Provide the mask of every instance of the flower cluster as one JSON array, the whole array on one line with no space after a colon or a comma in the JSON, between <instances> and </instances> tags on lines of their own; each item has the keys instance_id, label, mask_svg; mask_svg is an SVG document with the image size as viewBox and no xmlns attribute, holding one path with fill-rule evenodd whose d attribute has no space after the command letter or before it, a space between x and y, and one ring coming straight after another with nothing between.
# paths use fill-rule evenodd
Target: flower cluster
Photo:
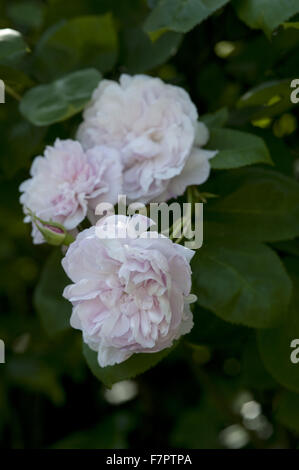
<instances>
[{"instance_id":1,"label":"flower cluster","mask_svg":"<svg viewBox=\"0 0 299 470\"><path fill-rule=\"evenodd\" d=\"M134 353L159 351L172 345L174 340L190 331L193 317L188 304L195 299L190 295L191 281L190 262L193 252L156 233L155 238L146 236L148 227L152 222L139 216L131 218L116 216L103 218L94 226L77 234L81 222L87 218L94 224L96 206L101 202L115 204L119 195L124 193L130 202L166 201L182 194L188 186L202 184L209 176L211 159L217 152L202 149L209 139L208 127L198 121L197 111L188 94L181 88L166 84L162 80L142 75L133 76L121 75L119 83L109 80L101 81L84 112L75 140L56 140L53 146L48 146L43 156L36 157L31 168L31 178L22 183L20 190L26 222L32 222L33 243L44 243L46 232L54 228L64 241L66 231L77 237L67 251L62 265L73 283L65 289L64 296L73 303L72 326L83 331L83 340L98 353L98 362L103 367L124 361ZM121 232L123 237L104 237L97 234L104 228L104 220L109 230ZM141 233L136 231L132 222L146 225ZM45 224L42 231L37 220Z\"/></svg>"}]
</instances>

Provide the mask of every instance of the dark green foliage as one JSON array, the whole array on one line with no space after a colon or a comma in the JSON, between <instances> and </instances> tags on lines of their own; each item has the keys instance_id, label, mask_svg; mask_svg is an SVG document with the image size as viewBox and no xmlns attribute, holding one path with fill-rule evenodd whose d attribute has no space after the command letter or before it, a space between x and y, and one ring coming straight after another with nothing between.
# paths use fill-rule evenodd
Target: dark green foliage
<instances>
[{"instance_id":1,"label":"dark green foliage","mask_svg":"<svg viewBox=\"0 0 299 470\"><path fill-rule=\"evenodd\" d=\"M228 447L223 430L237 425L244 446L251 448L298 448L299 416L299 364L291 362L292 341L299 338L299 263L298 104L290 102L291 81L299 76L298 50L299 46L299 0L71 0L1 0L0 5L0 78L6 85L6 103L0 105L0 257L1 263L0 292L0 337L6 344L6 364L0 364L0 448L153 448L157 447L216 448ZM100 78L118 79L121 73L147 73L184 88L189 92L211 134L208 148L220 150L212 161L211 178L197 191L217 197L208 197L204 207L204 242L192 261L193 289L199 300L193 305L194 329L171 349L154 354L136 355L119 365L102 369L98 366L95 353L85 345L83 354L81 334L70 328L71 305L60 295L69 282L61 267L61 252L48 246L33 246L28 225L23 224L18 187L27 178L32 159L57 138L73 138L81 118L80 114ZM116 410L107 400L107 387L126 379L132 379L139 389L135 399ZM254 400L262 406L259 421L247 423L242 405Z\"/></svg>"}]
</instances>

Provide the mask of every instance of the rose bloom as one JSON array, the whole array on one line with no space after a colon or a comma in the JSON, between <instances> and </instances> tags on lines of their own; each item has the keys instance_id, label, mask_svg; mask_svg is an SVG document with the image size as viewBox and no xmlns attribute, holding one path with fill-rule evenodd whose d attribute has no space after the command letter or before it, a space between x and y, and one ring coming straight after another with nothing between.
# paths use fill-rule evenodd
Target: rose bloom
<instances>
[{"instance_id":1,"label":"rose bloom","mask_svg":"<svg viewBox=\"0 0 299 470\"><path fill-rule=\"evenodd\" d=\"M166 84L161 80L144 75L129 76L124 74L120 78L120 83L109 80L102 80L94 92L91 101L83 113L84 119L78 130L77 137L86 150L102 143L120 150L123 166L124 191L129 200L145 202L166 200L182 194L188 185L203 183L209 176L210 167L209 160L217 153L199 148L206 144L209 136L207 127L203 123L197 124L197 111L187 92L179 87Z\"/></svg>"},{"instance_id":2,"label":"rose bloom","mask_svg":"<svg viewBox=\"0 0 299 470\"><path fill-rule=\"evenodd\" d=\"M31 178L22 183L20 187L22 194L20 200L26 215L25 222L31 222L29 211L41 219L61 223L68 230L73 230L85 218L89 210L91 217L97 204L103 201L116 204L118 192L121 185L121 166L118 151L104 146L98 146L85 152L79 142L68 140L61 140L57 139L54 145L46 148L44 157L39 156L34 159L31 169ZM33 222L32 236L35 243L41 243L45 240Z\"/></svg>"},{"instance_id":3,"label":"rose bloom","mask_svg":"<svg viewBox=\"0 0 299 470\"><path fill-rule=\"evenodd\" d=\"M95 227L84 230L70 246L62 262L65 271L74 283L65 288L63 295L73 303L71 326L82 331L84 341L90 348L98 353L98 362L101 367L109 366L123 362L135 353L153 353L172 346L174 340L189 332L194 324L189 304L195 300L195 296L190 295L191 283L190 261L194 252L155 232L145 232L153 222L142 215L136 215L131 218L124 216L108 216L101 219Z\"/></svg>"}]
</instances>

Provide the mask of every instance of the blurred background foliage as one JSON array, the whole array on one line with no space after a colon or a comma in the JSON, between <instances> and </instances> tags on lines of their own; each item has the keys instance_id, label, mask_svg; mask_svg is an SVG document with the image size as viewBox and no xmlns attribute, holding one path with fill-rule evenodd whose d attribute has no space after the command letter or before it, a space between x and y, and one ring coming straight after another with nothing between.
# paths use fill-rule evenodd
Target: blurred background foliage
<instances>
[{"instance_id":1,"label":"blurred background foliage","mask_svg":"<svg viewBox=\"0 0 299 470\"><path fill-rule=\"evenodd\" d=\"M0 334L6 345L6 365L0 364L0 448L150 448L161 447L206 448L297 448L299 441L299 367L290 362L290 341L299 336L298 294L299 290L299 208L297 179L299 174L298 106L290 102L290 80L299 77L299 2L279 0L218 0L214 1L104 0L10 0L0 2L0 78L6 83L6 103L0 105L1 144L0 149L0 253L1 265L0 290L1 301ZM195 286L201 298L194 311L196 326L186 340L156 367L137 378L117 383L109 390L91 374L84 361L80 334L67 328L70 308L60 295L64 274L51 267L58 255L48 246L33 247L28 225L23 224L18 189L20 183L27 178L32 159L57 138L74 137L82 109L100 76L116 79L123 73L148 73L185 88L212 131L213 142L223 144L222 125L261 137L268 147L274 166L261 165L249 170L215 170L205 190L222 197L207 202L204 246L195 265ZM260 271L259 285L266 297L244 295L241 321L233 307L220 300L232 289L240 289L236 270L246 277ZM242 140L239 134L225 134L228 150L239 154L250 149L250 142ZM2 32L6 27L21 33L8 38ZM259 218L248 215L248 208L259 208ZM248 239L269 244L253 248ZM221 211L229 218L225 225L219 216ZM237 219L228 209L233 206L238 212ZM293 297L287 314L287 305L293 288ZM277 253L289 272L283 271ZM269 155L260 147L265 162ZM218 265L214 265L210 259L216 256Z\"/></svg>"}]
</instances>

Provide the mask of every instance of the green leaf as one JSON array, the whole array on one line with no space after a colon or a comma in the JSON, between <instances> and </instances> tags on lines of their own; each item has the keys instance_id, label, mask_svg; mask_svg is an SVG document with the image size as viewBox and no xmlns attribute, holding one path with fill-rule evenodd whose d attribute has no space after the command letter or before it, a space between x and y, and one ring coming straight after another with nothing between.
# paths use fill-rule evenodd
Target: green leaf
<instances>
[{"instance_id":1,"label":"green leaf","mask_svg":"<svg viewBox=\"0 0 299 470\"><path fill-rule=\"evenodd\" d=\"M9 3L7 7L7 12L10 19L16 24L29 29L36 29L42 26L45 10L45 4L40 3L36 0L22 0L22 2L13 3Z\"/></svg>"},{"instance_id":2,"label":"green leaf","mask_svg":"<svg viewBox=\"0 0 299 470\"><path fill-rule=\"evenodd\" d=\"M124 40L123 44L124 52L124 65L127 69L129 73L142 73L154 68L162 64L175 54L178 48L182 38L181 34L174 32L167 32L163 34L154 42L152 42L146 33L141 28L127 29L124 35Z\"/></svg>"},{"instance_id":3,"label":"green leaf","mask_svg":"<svg viewBox=\"0 0 299 470\"><path fill-rule=\"evenodd\" d=\"M262 29L268 37L269 37L274 29L299 12L299 5L298 0L284 0L286 1L278 0L233 0L233 4L240 19L246 23L250 27L256 29Z\"/></svg>"},{"instance_id":4,"label":"green leaf","mask_svg":"<svg viewBox=\"0 0 299 470\"><path fill-rule=\"evenodd\" d=\"M236 168L258 163L266 163L271 164L272 162L269 152L263 140L255 135L234 130L215 128L216 129L211 129L209 142L207 147L210 149L215 149L219 150L218 154L211 160L211 166L215 169L229 169Z\"/></svg>"},{"instance_id":5,"label":"green leaf","mask_svg":"<svg viewBox=\"0 0 299 470\"><path fill-rule=\"evenodd\" d=\"M258 340L261 357L268 372L283 386L292 391L299 393L299 364L294 364L291 360L291 353L295 350L291 346L292 341L299 338L299 316L298 312L299 300L299 278L298 259L290 257L284 260L287 268L292 277L293 285L293 295L288 313L285 317L283 325L278 328L273 328L258 332Z\"/></svg>"},{"instance_id":6,"label":"green leaf","mask_svg":"<svg viewBox=\"0 0 299 470\"><path fill-rule=\"evenodd\" d=\"M107 14L102 16L84 16L70 19L69 21L63 21L53 26L45 32L37 46L35 54L36 59L34 63L34 67L37 71L38 75L47 80L58 78L65 74L80 68L93 67L99 69L102 73L109 71L115 63L117 56L117 36L111 15Z\"/></svg>"},{"instance_id":7,"label":"green leaf","mask_svg":"<svg viewBox=\"0 0 299 470\"><path fill-rule=\"evenodd\" d=\"M290 87L291 79L287 79L285 80L273 81L264 83L248 91L241 97L237 103L237 108L241 109L248 108L248 111L252 110L252 119L259 119L265 117L273 117L282 113L291 108L293 105L290 99L290 95L291 91Z\"/></svg>"},{"instance_id":8,"label":"green leaf","mask_svg":"<svg viewBox=\"0 0 299 470\"><path fill-rule=\"evenodd\" d=\"M165 28L171 30L179 32L186 33L198 24L199 24L220 8L229 2L229 0L159 0L157 4L148 17L144 27L147 32L157 31Z\"/></svg>"},{"instance_id":9,"label":"green leaf","mask_svg":"<svg viewBox=\"0 0 299 470\"><path fill-rule=\"evenodd\" d=\"M61 265L61 260L62 256L60 250L55 250L49 257L43 269L40 280L34 293L34 305L40 317L43 327L49 336L53 336L70 328L70 319L72 307L70 303L62 297L63 290L70 282L65 273Z\"/></svg>"},{"instance_id":10,"label":"green leaf","mask_svg":"<svg viewBox=\"0 0 299 470\"><path fill-rule=\"evenodd\" d=\"M105 386L110 388L115 383L124 380L136 377L138 375L143 373L153 367L171 352L176 345L157 353L143 353L135 354L125 361L123 363L112 366L108 366L103 368L99 366L97 359L97 353L91 350L87 344L83 343L83 353L88 365L92 372Z\"/></svg>"},{"instance_id":11,"label":"green leaf","mask_svg":"<svg viewBox=\"0 0 299 470\"><path fill-rule=\"evenodd\" d=\"M288 391L284 391L281 395L278 402L276 406L275 415L276 420L286 427L298 433L299 429L299 394L293 393Z\"/></svg>"},{"instance_id":12,"label":"green leaf","mask_svg":"<svg viewBox=\"0 0 299 470\"><path fill-rule=\"evenodd\" d=\"M247 168L219 174L202 189L221 196L216 199L211 199L205 207L205 234L206 238L228 237L261 241L275 241L291 239L299 235L299 185L295 180L283 175L278 172L256 168Z\"/></svg>"},{"instance_id":13,"label":"green leaf","mask_svg":"<svg viewBox=\"0 0 299 470\"><path fill-rule=\"evenodd\" d=\"M18 59L19 58L28 51L28 47L25 42L22 36L19 32L12 29L6 28L8 29L0 29L0 62L5 64Z\"/></svg>"},{"instance_id":14,"label":"green leaf","mask_svg":"<svg viewBox=\"0 0 299 470\"><path fill-rule=\"evenodd\" d=\"M211 129L221 127L223 127L226 123L228 119L229 115L228 114L228 109L225 107L213 113L206 114L199 117L199 121L204 122L210 130Z\"/></svg>"},{"instance_id":15,"label":"green leaf","mask_svg":"<svg viewBox=\"0 0 299 470\"><path fill-rule=\"evenodd\" d=\"M29 90L23 97L20 103L20 110L24 117L37 126L43 126L66 120L75 114L81 111L89 100L93 91L98 84L101 78L100 73L94 69L87 69L72 73L46 85L40 85Z\"/></svg>"},{"instance_id":16,"label":"green leaf","mask_svg":"<svg viewBox=\"0 0 299 470\"><path fill-rule=\"evenodd\" d=\"M198 297L198 303L202 306L211 310L224 320L256 328L264 328L278 324L286 313L291 294L291 283L279 258L270 248L261 244L232 242L224 239L216 242L207 242L196 254L192 261L194 292Z\"/></svg>"}]
</instances>

